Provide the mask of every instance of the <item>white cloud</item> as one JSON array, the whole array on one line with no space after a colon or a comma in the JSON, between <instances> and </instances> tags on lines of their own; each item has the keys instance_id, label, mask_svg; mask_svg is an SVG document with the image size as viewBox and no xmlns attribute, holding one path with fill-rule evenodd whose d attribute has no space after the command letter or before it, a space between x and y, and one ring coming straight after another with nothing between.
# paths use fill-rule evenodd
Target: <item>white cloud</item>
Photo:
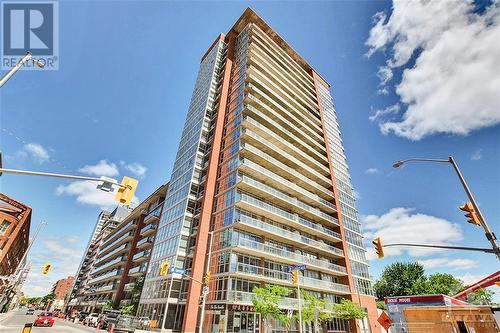
<instances>
[{"instance_id":1,"label":"white cloud","mask_svg":"<svg viewBox=\"0 0 500 333\"><path fill-rule=\"evenodd\" d=\"M384 85L388 83L393 77L393 73L392 69L388 66L383 66L378 68L380 69L378 70L377 75L381 82L381 85Z\"/></svg>"},{"instance_id":2,"label":"white cloud","mask_svg":"<svg viewBox=\"0 0 500 333\"><path fill-rule=\"evenodd\" d=\"M102 208L110 208L116 206L116 203L114 199L115 193L111 192L105 192L96 188L97 184L96 182L84 181L76 181L66 185L59 185L56 189L56 195L62 195L75 196L78 203L98 206Z\"/></svg>"},{"instance_id":3,"label":"white cloud","mask_svg":"<svg viewBox=\"0 0 500 333\"><path fill-rule=\"evenodd\" d=\"M437 268L449 268L453 270L462 270L474 268L479 266L479 262L474 260L466 259L453 259L444 257L442 258L435 258L431 259L419 260L419 261L426 269Z\"/></svg>"},{"instance_id":4,"label":"white cloud","mask_svg":"<svg viewBox=\"0 0 500 333\"><path fill-rule=\"evenodd\" d=\"M393 208L386 213L380 216L374 215L362 216L362 223L364 231L364 235L366 239L372 239L376 237L381 237L382 244L397 243L408 243L442 245L449 245L462 239L463 238L462 231L458 225L443 219L434 216L418 213L411 214L414 209L410 208ZM390 247L384 248L385 256L399 256L407 253L411 256L416 257L427 256L437 252L444 251L437 249L427 249L412 247ZM368 247L367 258L372 259L376 258L373 247Z\"/></svg>"},{"instance_id":5,"label":"white cloud","mask_svg":"<svg viewBox=\"0 0 500 333\"><path fill-rule=\"evenodd\" d=\"M33 159L35 161L40 164L46 162L50 159L50 156L47 150L42 145L35 143L29 143L23 146L23 151L17 153L22 156L26 156L26 154L29 154Z\"/></svg>"},{"instance_id":6,"label":"white cloud","mask_svg":"<svg viewBox=\"0 0 500 333\"><path fill-rule=\"evenodd\" d=\"M27 296L43 296L50 293L53 284L58 280L75 274L83 255L84 249L67 240L74 239L79 236L69 235L60 239L46 239L41 242L41 248L29 255L28 260L32 262L32 266L22 290ZM41 266L46 263L52 264L52 268L48 275L41 274Z\"/></svg>"},{"instance_id":7,"label":"white cloud","mask_svg":"<svg viewBox=\"0 0 500 333\"><path fill-rule=\"evenodd\" d=\"M97 164L93 165L86 165L78 170L81 172L86 173L92 175L113 177L119 175L119 172L117 167L115 163L108 163L107 160L100 160Z\"/></svg>"},{"instance_id":8,"label":"white cloud","mask_svg":"<svg viewBox=\"0 0 500 333\"><path fill-rule=\"evenodd\" d=\"M378 118L385 116L389 114L395 114L399 113L400 109L401 109L399 104L396 104L392 105L383 109L380 109L376 110L374 114L369 117L369 120L373 122L374 121Z\"/></svg>"},{"instance_id":9,"label":"white cloud","mask_svg":"<svg viewBox=\"0 0 500 333\"><path fill-rule=\"evenodd\" d=\"M380 171L376 168L369 168L364 172L367 174L376 174Z\"/></svg>"},{"instance_id":10,"label":"white cloud","mask_svg":"<svg viewBox=\"0 0 500 333\"><path fill-rule=\"evenodd\" d=\"M477 149L479 150L474 151L472 155L471 156L471 160L472 160L476 161L481 159L482 157L482 149Z\"/></svg>"},{"instance_id":11,"label":"white cloud","mask_svg":"<svg viewBox=\"0 0 500 333\"><path fill-rule=\"evenodd\" d=\"M419 140L430 135L442 133L460 135L466 135L473 131L500 123L500 113L498 107L500 100L500 74L498 40L500 40L500 1L493 2L482 15L474 12L474 1L416 1L394 0L392 12L389 18L383 13L377 13L374 17L374 24L366 43L369 48L368 57L378 51L389 49L386 66L378 71L382 86L390 81L392 70L400 67L404 69L401 80L396 87L396 92L406 109L400 120L381 120L380 129L384 134L391 133L413 140ZM415 59L414 67L409 68L413 55Z\"/></svg>"},{"instance_id":12,"label":"white cloud","mask_svg":"<svg viewBox=\"0 0 500 333\"><path fill-rule=\"evenodd\" d=\"M147 170L147 168L141 164L137 162L134 163L128 164L127 164L123 167L129 171L133 173L137 176L141 178L144 177L145 174Z\"/></svg>"}]
</instances>

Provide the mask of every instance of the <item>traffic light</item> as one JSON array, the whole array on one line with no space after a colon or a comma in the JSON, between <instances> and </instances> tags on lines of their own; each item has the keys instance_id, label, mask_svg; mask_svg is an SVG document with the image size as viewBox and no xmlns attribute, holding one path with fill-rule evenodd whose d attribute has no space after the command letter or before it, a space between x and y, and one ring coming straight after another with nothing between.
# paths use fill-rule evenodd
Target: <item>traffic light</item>
<instances>
[{"instance_id":1,"label":"traffic light","mask_svg":"<svg viewBox=\"0 0 500 333\"><path fill-rule=\"evenodd\" d=\"M207 273L204 277L204 282L207 286L208 285L211 277L211 272L207 272Z\"/></svg>"},{"instance_id":2,"label":"traffic light","mask_svg":"<svg viewBox=\"0 0 500 333\"><path fill-rule=\"evenodd\" d=\"M298 285L299 279L299 270L295 269L296 270L292 270L291 275L292 273L292 281L293 285Z\"/></svg>"},{"instance_id":3,"label":"traffic light","mask_svg":"<svg viewBox=\"0 0 500 333\"><path fill-rule=\"evenodd\" d=\"M43 275L47 275L51 269L52 265L48 263L42 266L42 273Z\"/></svg>"},{"instance_id":4,"label":"traffic light","mask_svg":"<svg viewBox=\"0 0 500 333\"><path fill-rule=\"evenodd\" d=\"M375 247L375 250L377 254L379 259L382 259L384 256L384 252L380 237L376 237L372 242Z\"/></svg>"},{"instance_id":5,"label":"traffic light","mask_svg":"<svg viewBox=\"0 0 500 333\"><path fill-rule=\"evenodd\" d=\"M115 197L115 201L125 205L129 205L134 196L136 189L138 185L138 180L130 177L124 176L120 184L126 187L119 187Z\"/></svg>"},{"instance_id":6,"label":"traffic light","mask_svg":"<svg viewBox=\"0 0 500 333\"><path fill-rule=\"evenodd\" d=\"M167 261L160 263L160 270L159 274L160 276L164 276L168 275L169 270L170 266L170 263Z\"/></svg>"},{"instance_id":7,"label":"traffic light","mask_svg":"<svg viewBox=\"0 0 500 333\"><path fill-rule=\"evenodd\" d=\"M460 208L460 210L467 212L465 215L468 219L468 221L467 222L472 224L480 226L481 225L480 220L471 202L468 202L458 208Z\"/></svg>"}]
</instances>

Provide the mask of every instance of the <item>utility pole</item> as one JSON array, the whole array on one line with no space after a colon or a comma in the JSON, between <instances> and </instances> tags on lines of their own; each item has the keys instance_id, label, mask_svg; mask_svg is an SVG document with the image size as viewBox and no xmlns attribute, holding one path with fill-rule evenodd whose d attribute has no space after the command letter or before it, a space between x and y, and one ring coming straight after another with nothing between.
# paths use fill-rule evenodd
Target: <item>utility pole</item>
<instances>
[{"instance_id":1,"label":"utility pole","mask_svg":"<svg viewBox=\"0 0 500 333\"><path fill-rule=\"evenodd\" d=\"M30 60L40 68L44 68L45 64L41 61L37 59L33 58L32 54L31 52L27 52L25 56L18 61L15 66L8 71L0 80L0 88L21 68L24 64Z\"/></svg>"}]
</instances>

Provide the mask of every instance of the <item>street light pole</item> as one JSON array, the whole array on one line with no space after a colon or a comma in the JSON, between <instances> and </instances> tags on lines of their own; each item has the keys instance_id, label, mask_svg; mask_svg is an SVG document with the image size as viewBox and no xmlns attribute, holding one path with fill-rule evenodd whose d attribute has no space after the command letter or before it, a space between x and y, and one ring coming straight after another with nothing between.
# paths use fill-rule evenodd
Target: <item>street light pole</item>
<instances>
[{"instance_id":1,"label":"street light pole","mask_svg":"<svg viewBox=\"0 0 500 333\"><path fill-rule=\"evenodd\" d=\"M0 80L0 88L21 68L24 64L30 60L40 68L44 68L45 64L39 60L33 58L32 54L31 52L27 52L27 54L17 62L15 66L8 71Z\"/></svg>"},{"instance_id":2,"label":"street light pole","mask_svg":"<svg viewBox=\"0 0 500 333\"><path fill-rule=\"evenodd\" d=\"M392 165L394 168L398 168L404 164L408 162L416 161L417 162L427 162L446 163L450 163L453 167L473 207L479 218L482 227L483 227L486 237L492 246L492 253L495 253L499 260L500 258L500 248L497 242L497 239L480 210L478 205L470 189L457 164L452 156L447 159L418 158L412 158L404 160L398 161Z\"/></svg>"}]
</instances>

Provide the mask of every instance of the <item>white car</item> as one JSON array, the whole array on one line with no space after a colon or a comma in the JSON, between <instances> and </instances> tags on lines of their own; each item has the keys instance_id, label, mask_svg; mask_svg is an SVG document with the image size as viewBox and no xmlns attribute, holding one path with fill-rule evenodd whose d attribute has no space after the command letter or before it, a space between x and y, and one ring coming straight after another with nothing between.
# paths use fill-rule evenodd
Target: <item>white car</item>
<instances>
[{"instance_id":1,"label":"white car","mask_svg":"<svg viewBox=\"0 0 500 333\"><path fill-rule=\"evenodd\" d=\"M84 323L89 326L94 327L96 327L98 323L99 319L99 314L97 313L91 313L85 318Z\"/></svg>"}]
</instances>

